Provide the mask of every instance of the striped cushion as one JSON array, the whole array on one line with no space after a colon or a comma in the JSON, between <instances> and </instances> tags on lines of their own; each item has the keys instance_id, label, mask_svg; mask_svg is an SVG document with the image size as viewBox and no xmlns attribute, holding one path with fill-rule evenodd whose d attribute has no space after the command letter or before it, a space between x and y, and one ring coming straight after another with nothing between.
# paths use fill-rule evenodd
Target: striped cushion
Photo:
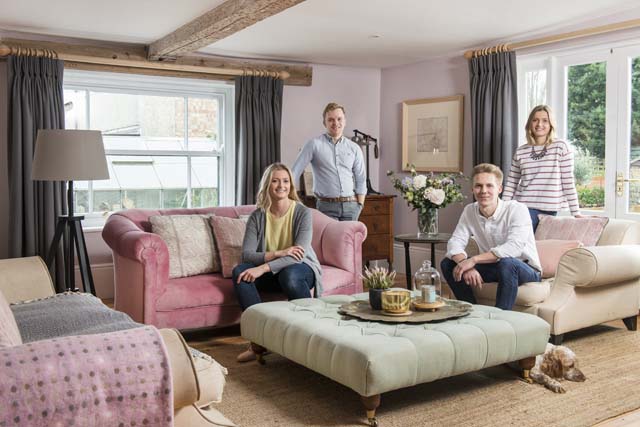
<instances>
[{"instance_id":1,"label":"striped cushion","mask_svg":"<svg viewBox=\"0 0 640 427\"><path fill-rule=\"evenodd\" d=\"M544 215L539 215L540 221L535 234L535 240L549 240L553 239L560 240L578 240L585 246L595 246L597 243L609 219L605 217L589 217L579 218L563 216L559 217Z\"/></svg>"}]
</instances>

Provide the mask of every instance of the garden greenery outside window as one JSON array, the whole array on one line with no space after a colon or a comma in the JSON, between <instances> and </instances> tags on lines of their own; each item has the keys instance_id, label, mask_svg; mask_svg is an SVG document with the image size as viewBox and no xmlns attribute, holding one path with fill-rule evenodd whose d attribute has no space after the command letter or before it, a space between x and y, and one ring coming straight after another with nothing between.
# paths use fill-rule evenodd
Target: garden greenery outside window
<instances>
[{"instance_id":1,"label":"garden greenery outside window","mask_svg":"<svg viewBox=\"0 0 640 427\"><path fill-rule=\"evenodd\" d=\"M66 129L94 129L102 132L110 179L98 181L74 181L75 213L85 216L85 226L101 226L109 213L123 209L138 208L155 209L205 207L233 204L234 166L233 151L233 86L228 84L186 79L74 71L65 71L64 92Z\"/></svg>"}]
</instances>

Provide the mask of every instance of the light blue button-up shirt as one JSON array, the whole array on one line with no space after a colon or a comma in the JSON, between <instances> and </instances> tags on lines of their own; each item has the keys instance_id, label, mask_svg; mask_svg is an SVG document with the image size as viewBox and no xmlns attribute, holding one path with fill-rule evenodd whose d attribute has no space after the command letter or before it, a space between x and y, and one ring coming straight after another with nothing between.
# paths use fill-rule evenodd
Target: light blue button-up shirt
<instances>
[{"instance_id":1,"label":"light blue button-up shirt","mask_svg":"<svg viewBox=\"0 0 640 427\"><path fill-rule=\"evenodd\" d=\"M367 194L365 166L362 152L359 146L349 139L343 136L334 144L331 137L326 133L307 142L298 156L292 167L293 180L296 184L305 169L310 162L314 176L313 185L314 193L319 197L333 198L338 197L347 197L357 195L363 195Z\"/></svg>"}]
</instances>

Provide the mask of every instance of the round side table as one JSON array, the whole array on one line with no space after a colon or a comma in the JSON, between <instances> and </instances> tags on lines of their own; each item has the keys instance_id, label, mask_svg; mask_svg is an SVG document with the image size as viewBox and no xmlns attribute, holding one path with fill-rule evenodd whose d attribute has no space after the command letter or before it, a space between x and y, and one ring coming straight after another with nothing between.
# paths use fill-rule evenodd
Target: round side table
<instances>
[{"instance_id":1,"label":"round side table","mask_svg":"<svg viewBox=\"0 0 640 427\"><path fill-rule=\"evenodd\" d=\"M407 289L411 289L411 285L412 273L410 259L410 247L411 243L430 244L431 250L431 263L434 268L438 268L435 264L435 245L439 243L447 243L451 236L451 234L445 233L440 233L431 237L423 236L425 237L418 237L416 232L411 234L403 234L394 236L394 240L398 242L404 243L405 255L406 281Z\"/></svg>"}]
</instances>

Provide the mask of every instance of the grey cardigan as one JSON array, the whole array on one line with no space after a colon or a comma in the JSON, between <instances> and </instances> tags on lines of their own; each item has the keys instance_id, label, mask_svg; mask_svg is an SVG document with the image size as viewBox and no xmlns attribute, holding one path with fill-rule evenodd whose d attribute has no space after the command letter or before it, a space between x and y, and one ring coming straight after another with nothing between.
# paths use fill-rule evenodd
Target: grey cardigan
<instances>
[{"instance_id":1,"label":"grey cardigan","mask_svg":"<svg viewBox=\"0 0 640 427\"><path fill-rule=\"evenodd\" d=\"M319 261L311 245L312 239L312 212L300 202L296 202L293 217L293 244L303 247L305 252L303 259L299 261L291 256L287 256L274 259L267 263L274 274L291 265L302 262L309 266L313 270L315 277L315 296L322 296L321 269ZM264 209L259 208L252 213L248 220L242 248L242 262L257 266L265 263L265 249L266 215Z\"/></svg>"}]
</instances>

